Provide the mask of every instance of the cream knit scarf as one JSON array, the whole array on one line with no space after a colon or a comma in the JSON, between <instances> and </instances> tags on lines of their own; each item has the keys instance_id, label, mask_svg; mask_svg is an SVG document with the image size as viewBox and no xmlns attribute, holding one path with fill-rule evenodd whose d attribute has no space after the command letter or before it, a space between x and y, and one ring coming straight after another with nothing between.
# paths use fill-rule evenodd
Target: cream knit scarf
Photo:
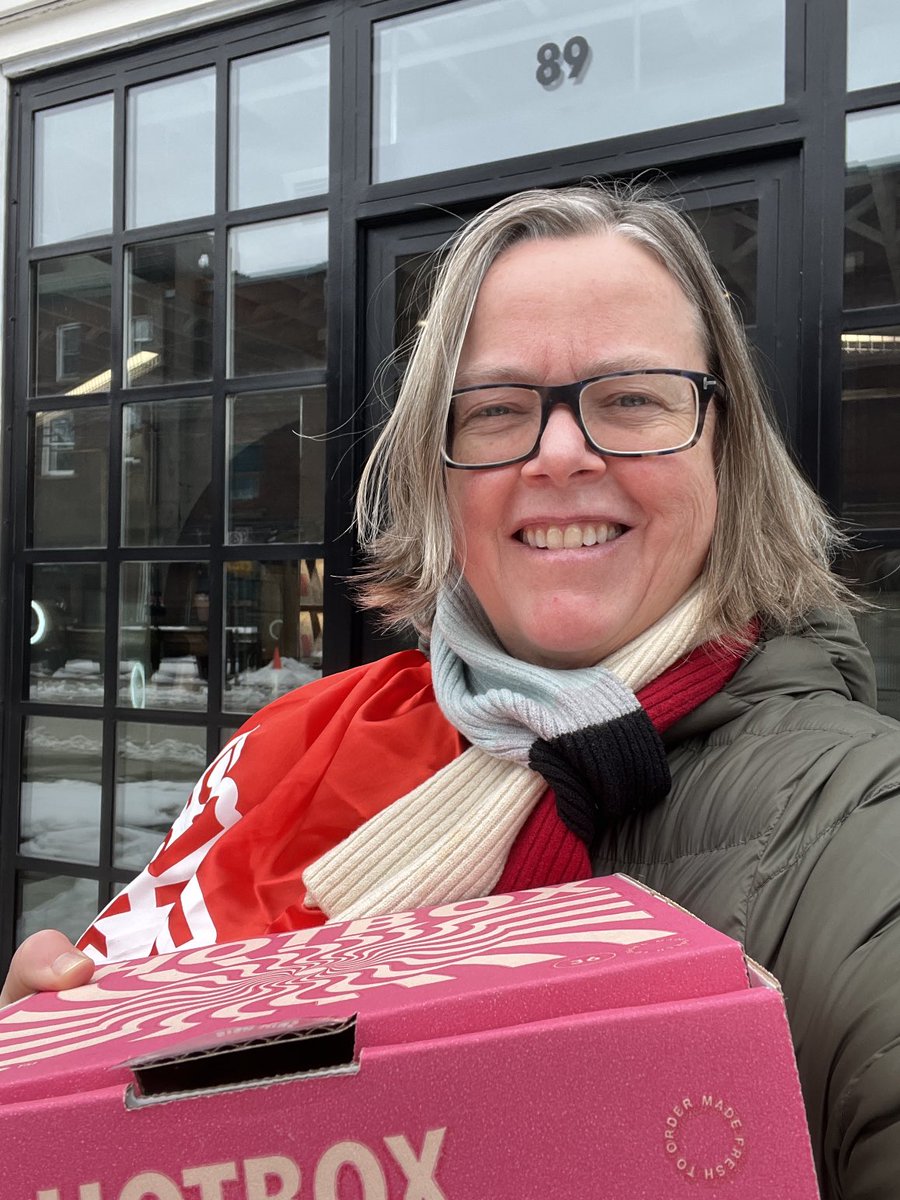
<instances>
[{"instance_id":1,"label":"cream knit scarf","mask_svg":"<svg viewBox=\"0 0 900 1200\"><path fill-rule=\"evenodd\" d=\"M599 823L658 801L669 788L668 770L659 737L634 694L703 641L699 632L700 586L696 583L669 613L627 645L593 668L566 670L543 669L507 656L470 589L463 584L439 596L430 647L435 695L445 716L473 744L463 754L369 821L303 871L308 906L321 908L330 918L357 918L489 894L499 878L514 840L548 783L555 789L560 818L589 844Z\"/></svg>"}]
</instances>

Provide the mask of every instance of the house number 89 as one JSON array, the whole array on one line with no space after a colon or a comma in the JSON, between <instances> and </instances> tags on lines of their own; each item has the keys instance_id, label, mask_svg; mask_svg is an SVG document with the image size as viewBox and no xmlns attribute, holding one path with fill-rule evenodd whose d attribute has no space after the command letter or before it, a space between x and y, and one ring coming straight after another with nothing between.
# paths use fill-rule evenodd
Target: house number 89
<instances>
[{"instance_id":1,"label":"house number 89","mask_svg":"<svg viewBox=\"0 0 900 1200\"><path fill-rule=\"evenodd\" d=\"M536 79L543 87L548 88L559 82L563 76L563 68L560 64L561 58L568 67L568 78L577 80L587 65L590 52L589 44L583 36L576 35L566 41L561 50L556 42L545 42L537 52L538 68L535 75Z\"/></svg>"}]
</instances>

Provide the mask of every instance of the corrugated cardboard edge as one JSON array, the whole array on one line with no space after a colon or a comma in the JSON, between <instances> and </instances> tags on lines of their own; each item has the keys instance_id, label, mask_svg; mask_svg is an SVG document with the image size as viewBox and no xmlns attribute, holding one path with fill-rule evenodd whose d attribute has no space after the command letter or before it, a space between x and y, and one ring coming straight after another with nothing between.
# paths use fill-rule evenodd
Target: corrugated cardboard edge
<instances>
[{"instance_id":1,"label":"corrugated cardboard edge","mask_svg":"<svg viewBox=\"0 0 900 1200\"><path fill-rule=\"evenodd\" d=\"M138 1094L133 1083L127 1084L124 1091L124 1107L128 1110L138 1110L203 1097L270 1087L304 1080L335 1076L351 1076L359 1073L359 1063L354 1063L345 1066L325 1068L298 1073L279 1075L228 1085L193 1089L147 1097Z\"/></svg>"}]
</instances>

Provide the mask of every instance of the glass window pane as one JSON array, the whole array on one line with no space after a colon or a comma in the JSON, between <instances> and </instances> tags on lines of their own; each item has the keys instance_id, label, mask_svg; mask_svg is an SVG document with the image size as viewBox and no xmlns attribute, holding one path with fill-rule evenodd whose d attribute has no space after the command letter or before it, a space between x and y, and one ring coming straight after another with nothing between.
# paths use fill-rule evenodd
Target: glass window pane
<instances>
[{"instance_id":1,"label":"glass window pane","mask_svg":"<svg viewBox=\"0 0 900 1200\"><path fill-rule=\"evenodd\" d=\"M122 541L125 546L203 544L210 541L211 425L211 402L207 399L186 399L129 404L123 407L123 500Z\"/></svg>"},{"instance_id":2,"label":"glass window pane","mask_svg":"<svg viewBox=\"0 0 900 1200\"><path fill-rule=\"evenodd\" d=\"M98 912L98 884L92 880L60 876L49 876L32 872L21 872L18 877L16 942L20 942L33 933L46 928L59 929L74 941L83 933Z\"/></svg>"},{"instance_id":3,"label":"glass window pane","mask_svg":"<svg viewBox=\"0 0 900 1200\"><path fill-rule=\"evenodd\" d=\"M900 444L900 325L874 330L849 332L842 335L842 515L868 527L900 527L900 473L897 468L897 448Z\"/></svg>"},{"instance_id":4,"label":"glass window pane","mask_svg":"<svg viewBox=\"0 0 900 1200\"><path fill-rule=\"evenodd\" d=\"M106 544L107 481L109 409L92 407L36 413L34 419L33 456L31 466L33 521L31 544L37 547L98 547Z\"/></svg>"},{"instance_id":5,"label":"glass window pane","mask_svg":"<svg viewBox=\"0 0 900 1200\"><path fill-rule=\"evenodd\" d=\"M757 290L759 202L754 199L744 201L715 206L694 215L703 238L732 301L737 309L744 324L752 327L757 321Z\"/></svg>"},{"instance_id":6,"label":"glass window pane","mask_svg":"<svg viewBox=\"0 0 900 1200\"><path fill-rule=\"evenodd\" d=\"M316 543L324 540L325 390L322 386L273 392L255 393L229 398L228 462L228 540L231 544L287 542Z\"/></svg>"},{"instance_id":7,"label":"glass window pane","mask_svg":"<svg viewBox=\"0 0 900 1200\"><path fill-rule=\"evenodd\" d=\"M325 290L327 255L327 214L312 215L246 226L231 232L229 250L229 375L241 375L307 368L325 368Z\"/></svg>"},{"instance_id":8,"label":"glass window pane","mask_svg":"<svg viewBox=\"0 0 900 1200\"><path fill-rule=\"evenodd\" d=\"M117 744L114 861L117 867L140 869L150 860L174 820L183 807L194 785L206 766L206 730L178 726L128 722L119 726Z\"/></svg>"},{"instance_id":9,"label":"glass window pane","mask_svg":"<svg viewBox=\"0 0 900 1200\"><path fill-rule=\"evenodd\" d=\"M41 245L73 238L111 232L113 201L113 97L107 95L35 113L34 128L34 244Z\"/></svg>"},{"instance_id":10,"label":"glass window pane","mask_svg":"<svg viewBox=\"0 0 900 1200\"><path fill-rule=\"evenodd\" d=\"M326 37L300 45L278 49L234 61L231 72L229 194L231 208L242 208L308 196L327 190L328 168L328 116L329 48Z\"/></svg>"},{"instance_id":11,"label":"glass window pane","mask_svg":"<svg viewBox=\"0 0 900 1200\"><path fill-rule=\"evenodd\" d=\"M900 8L895 0L848 0L847 88L853 90L900 81L900 60L896 48L900 42Z\"/></svg>"},{"instance_id":12,"label":"glass window pane","mask_svg":"<svg viewBox=\"0 0 900 1200\"><path fill-rule=\"evenodd\" d=\"M435 259L431 254L415 253L399 255L394 261L395 299L394 332L393 348L402 354L402 369L397 373L401 378L418 333L424 322L435 278ZM388 369L392 363L389 359L385 365Z\"/></svg>"},{"instance_id":13,"label":"glass window pane","mask_svg":"<svg viewBox=\"0 0 900 1200\"><path fill-rule=\"evenodd\" d=\"M186 219L212 212L214 208L215 122L215 71L209 69L129 89L128 95L127 144L126 224L130 228Z\"/></svg>"},{"instance_id":14,"label":"glass window pane","mask_svg":"<svg viewBox=\"0 0 900 1200\"><path fill-rule=\"evenodd\" d=\"M321 558L295 562L237 562L226 564L226 585L225 686L222 710L230 712L253 712L278 696L321 676L323 623L322 594L324 563Z\"/></svg>"},{"instance_id":15,"label":"glass window pane","mask_svg":"<svg viewBox=\"0 0 900 1200\"><path fill-rule=\"evenodd\" d=\"M198 562L127 562L121 567L118 700L121 705L135 708L154 707L205 710L208 676L209 564Z\"/></svg>"},{"instance_id":16,"label":"glass window pane","mask_svg":"<svg viewBox=\"0 0 900 1200\"><path fill-rule=\"evenodd\" d=\"M189 382L211 378L212 368L213 234L203 233L142 244L131 248L127 254L127 281L128 303L125 379L128 387L162 383Z\"/></svg>"},{"instance_id":17,"label":"glass window pane","mask_svg":"<svg viewBox=\"0 0 900 1200\"><path fill-rule=\"evenodd\" d=\"M584 0L558 0L553 4L528 0L460 0L431 10L379 21L374 28L373 180L383 181L496 160L784 103L785 0L759 0L751 5L723 5L720 0L643 0L601 5Z\"/></svg>"},{"instance_id":18,"label":"glass window pane","mask_svg":"<svg viewBox=\"0 0 900 1200\"><path fill-rule=\"evenodd\" d=\"M868 112L851 114L847 117L845 201L844 303L846 307L865 307L900 302L900 105Z\"/></svg>"},{"instance_id":19,"label":"glass window pane","mask_svg":"<svg viewBox=\"0 0 900 1200\"><path fill-rule=\"evenodd\" d=\"M33 716L25 719L19 850L22 855L97 865L99 861L99 841L101 798L102 722L94 720Z\"/></svg>"},{"instance_id":20,"label":"glass window pane","mask_svg":"<svg viewBox=\"0 0 900 1200\"><path fill-rule=\"evenodd\" d=\"M34 277L35 315L33 354L33 390L36 395L58 394L79 395L108 391L110 386L111 254L107 251L46 260L36 264Z\"/></svg>"},{"instance_id":21,"label":"glass window pane","mask_svg":"<svg viewBox=\"0 0 900 1200\"><path fill-rule=\"evenodd\" d=\"M105 625L105 566L100 563L57 563L34 565L31 573L29 666L26 698L47 703L80 704L102 704L104 696L103 682Z\"/></svg>"}]
</instances>

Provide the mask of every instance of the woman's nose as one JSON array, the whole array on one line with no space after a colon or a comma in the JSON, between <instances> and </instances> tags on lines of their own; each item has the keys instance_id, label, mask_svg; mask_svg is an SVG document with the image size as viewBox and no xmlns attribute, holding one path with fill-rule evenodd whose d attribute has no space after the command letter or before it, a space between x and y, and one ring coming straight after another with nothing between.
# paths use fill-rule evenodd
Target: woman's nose
<instances>
[{"instance_id":1,"label":"woman's nose","mask_svg":"<svg viewBox=\"0 0 900 1200\"><path fill-rule=\"evenodd\" d=\"M572 411L563 405L557 405L550 413L542 435L537 455L522 465L523 475L565 477L583 471L606 472L606 462L589 444Z\"/></svg>"}]
</instances>

